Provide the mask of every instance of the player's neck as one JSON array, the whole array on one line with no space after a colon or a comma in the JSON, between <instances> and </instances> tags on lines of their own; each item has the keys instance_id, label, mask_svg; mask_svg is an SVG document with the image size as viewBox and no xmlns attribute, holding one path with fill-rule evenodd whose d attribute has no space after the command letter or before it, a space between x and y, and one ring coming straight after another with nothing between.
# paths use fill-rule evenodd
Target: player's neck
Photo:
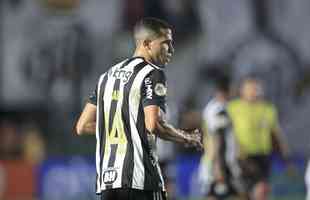
<instances>
[{"instance_id":1,"label":"player's neck","mask_svg":"<svg viewBox=\"0 0 310 200\"><path fill-rule=\"evenodd\" d=\"M152 65L157 67L164 68L164 66L160 66L155 62L153 60L151 56L148 52L143 49L139 48L137 48L134 53L133 57L140 57L144 58L145 61Z\"/></svg>"},{"instance_id":2,"label":"player's neck","mask_svg":"<svg viewBox=\"0 0 310 200\"><path fill-rule=\"evenodd\" d=\"M133 57L143 57L147 62L151 62L152 61L150 55L146 52L143 50L137 48L134 53Z\"/></svg>"}]
</instances>

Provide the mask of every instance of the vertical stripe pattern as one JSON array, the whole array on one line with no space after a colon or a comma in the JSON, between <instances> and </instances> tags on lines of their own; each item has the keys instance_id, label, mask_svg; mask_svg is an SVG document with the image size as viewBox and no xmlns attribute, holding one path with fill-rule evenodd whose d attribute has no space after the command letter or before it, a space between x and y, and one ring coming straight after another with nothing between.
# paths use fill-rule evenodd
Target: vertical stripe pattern
<instances>
[{"instance_id":1,"label":"vertical stripe pattern","mask_svg":"<svg viewBox=\"0 0 310 200\"><path fill-rule=\"evenodd\" d=\"M101 174L102 151L102 142L99 142L104 140L102 136L105 134L99 134L103 132L102 130L102 126L100 126L100 123L96 123L96 168L97 176L96 187L96 191L97 193L100 192L101 188L101 178L102 172ZM107 80L107 78L106 74L103 74L100 78L98 84L101 87L98 87L97 95L99 98L97 98L97 105L99 105L100 104L100 97L103 91L101 86L104 79ZM96 118L99 119L103 118L102 117L103 112L97 112L96 114Z\"/></svg>"},{"instance_id":2,"label":"vertical stripe pattern","mask_svg":"<svg viewBox=\"0 0 310 200\"><path fill-rule=\"evenodd\" d=\"M153 165L148 150L150 148L146 138L147 131L145 127L144 116L141 99L141 87L146 76L151 72L158 69L144 61L142 58L130 58L110 68L110 70L100 77L98 84L97 99L96 152L96 164L97 172L96 191L98 194L107 189L124 188L129 188L158 191L159 187L163 185L163 180L161 176L160 170L157 165ZM157 199L161 199L160 193L154 193Z\"/></svg>"},{"instance_id":3,"label":"vertical stripe pattern","mask_svg":"<svg viewBox=\"0 0 310 200\"><path fill-rule=\"evenodd\" d=\"M140 103L141 96L140 95L140 90L144 77L149 73L150 73L153 68L149 65L148 65L142 69L137 76L133 83L129 96L129 108L131 115L130 119L131 129L131 136L133 141L136 141L133 143L134 147L134 165L133 174L132 187L136 189L143 189L144 185L145 171L143 161L143 151L141 139L136 125L135 125L137 122L138 114ZM143 183L143 186L140 184Z\"/></svg>"}]
</instances>

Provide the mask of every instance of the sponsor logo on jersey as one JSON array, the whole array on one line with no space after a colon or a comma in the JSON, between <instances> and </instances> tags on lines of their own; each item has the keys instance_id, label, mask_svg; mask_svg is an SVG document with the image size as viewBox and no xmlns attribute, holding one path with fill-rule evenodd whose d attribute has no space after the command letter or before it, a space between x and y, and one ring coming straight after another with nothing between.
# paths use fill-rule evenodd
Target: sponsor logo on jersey
<instances>
[{"instance_id":1,"label":"sponsor logo on jersey","mask_svg":"<svg viewBox=\"0 0 310 200\"><path fill-rule=\"evenodd\" d=\"M146 85L146 98L148 99L152 99L153 97L153 90L151 86L152 85Z\"/></svg>"},{"instance_id":2,"label":"sponsor logo on jersey","mask_svg":"<svg viewBox=\"0 0 310 200\"><path fill-rule=\"evenodd\" d=\"M150 78L146 78L144 82L145 83L146 91L146 98L148 99L152 99L153 97L153 95L152 82Z\"/></svg>"},{"instance_id":3,"label":"sponsor logo on jersey","mask_svg":"<svg viewBox=\"0 0 310 200\"><path fill-rule=\"evenodd\" d=\"M133 73L132 71L127 71L123 69L116 69L111 73L110 74L116 79L120 79L123 83L127 83L128 82L130 78Z\"/></svg>"},{"instance_id":4,"label":"sponsor logo on jersey","mask_svg":"<svg viewBox=\"0 0 310 200\"><path fill-rule=\"evenodd\" d=\"M113 184L117 178L117 171L114 169L108 169L110 170L106 170L103 174L103 182L106 184Z\"/></svg>"},{"instance_id":5,"label":"sponsor logo on jersey","mask_svg":"<svg viewBox=\"0 0 310 200\"><path fill-rule=\"evenodd\" d=\"M161 83L157 83L154 90L155 90L155 94L159 96L166 96L167 93L167 89L165 85Z\"/></svg>"}]
</instances>

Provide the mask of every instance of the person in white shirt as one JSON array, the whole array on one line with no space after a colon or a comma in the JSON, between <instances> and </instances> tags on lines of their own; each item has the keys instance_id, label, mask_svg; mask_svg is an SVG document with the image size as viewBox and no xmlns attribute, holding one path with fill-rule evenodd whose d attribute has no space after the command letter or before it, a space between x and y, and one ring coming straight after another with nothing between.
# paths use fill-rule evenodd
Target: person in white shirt
<instances>
[{"instance_id":1,"label":"person in white shirt","mask_svg":"<svg viewBox=\"0 0 310 200\"><path fill-rule=\"evenodd\" d=\"M234 196L238 196L242 193L241 191L242 185L239 178L240 172L237 162L236 155L236 147L234 137L232 133L231 121L226 110L226 105L229 99L230 93L230 89L229 78L225 76L220 76L215 81L215 91L213 96L206 106L203 112L204 134L204 144L206 151L202 157L199 169L199 176L201 188L201 192L211 200L219 200Z\"/></svg>"}]
</instances>

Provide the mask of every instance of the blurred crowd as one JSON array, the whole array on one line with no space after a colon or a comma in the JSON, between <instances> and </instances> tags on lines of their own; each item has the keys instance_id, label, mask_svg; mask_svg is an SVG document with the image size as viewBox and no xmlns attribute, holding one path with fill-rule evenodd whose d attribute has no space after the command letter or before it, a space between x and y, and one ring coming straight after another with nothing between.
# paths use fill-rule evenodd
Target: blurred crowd
<instances>
[{"instance_id":1,"label":"blurred crowd","mask_svg":"<svg viewBox=\"0 0 310 200\"><path fill-rule=\"evenodd\" d=\"M1 134L0 136L1 140L0 145L0 160L23 160L30 163L35 164L42 162L45 157L45 142L43 138L43 134L38 126L34 123L27 122L22 124L18 124L13 121L4 120L0 122L0 130Z\"/></svg>"}]
</instances>

